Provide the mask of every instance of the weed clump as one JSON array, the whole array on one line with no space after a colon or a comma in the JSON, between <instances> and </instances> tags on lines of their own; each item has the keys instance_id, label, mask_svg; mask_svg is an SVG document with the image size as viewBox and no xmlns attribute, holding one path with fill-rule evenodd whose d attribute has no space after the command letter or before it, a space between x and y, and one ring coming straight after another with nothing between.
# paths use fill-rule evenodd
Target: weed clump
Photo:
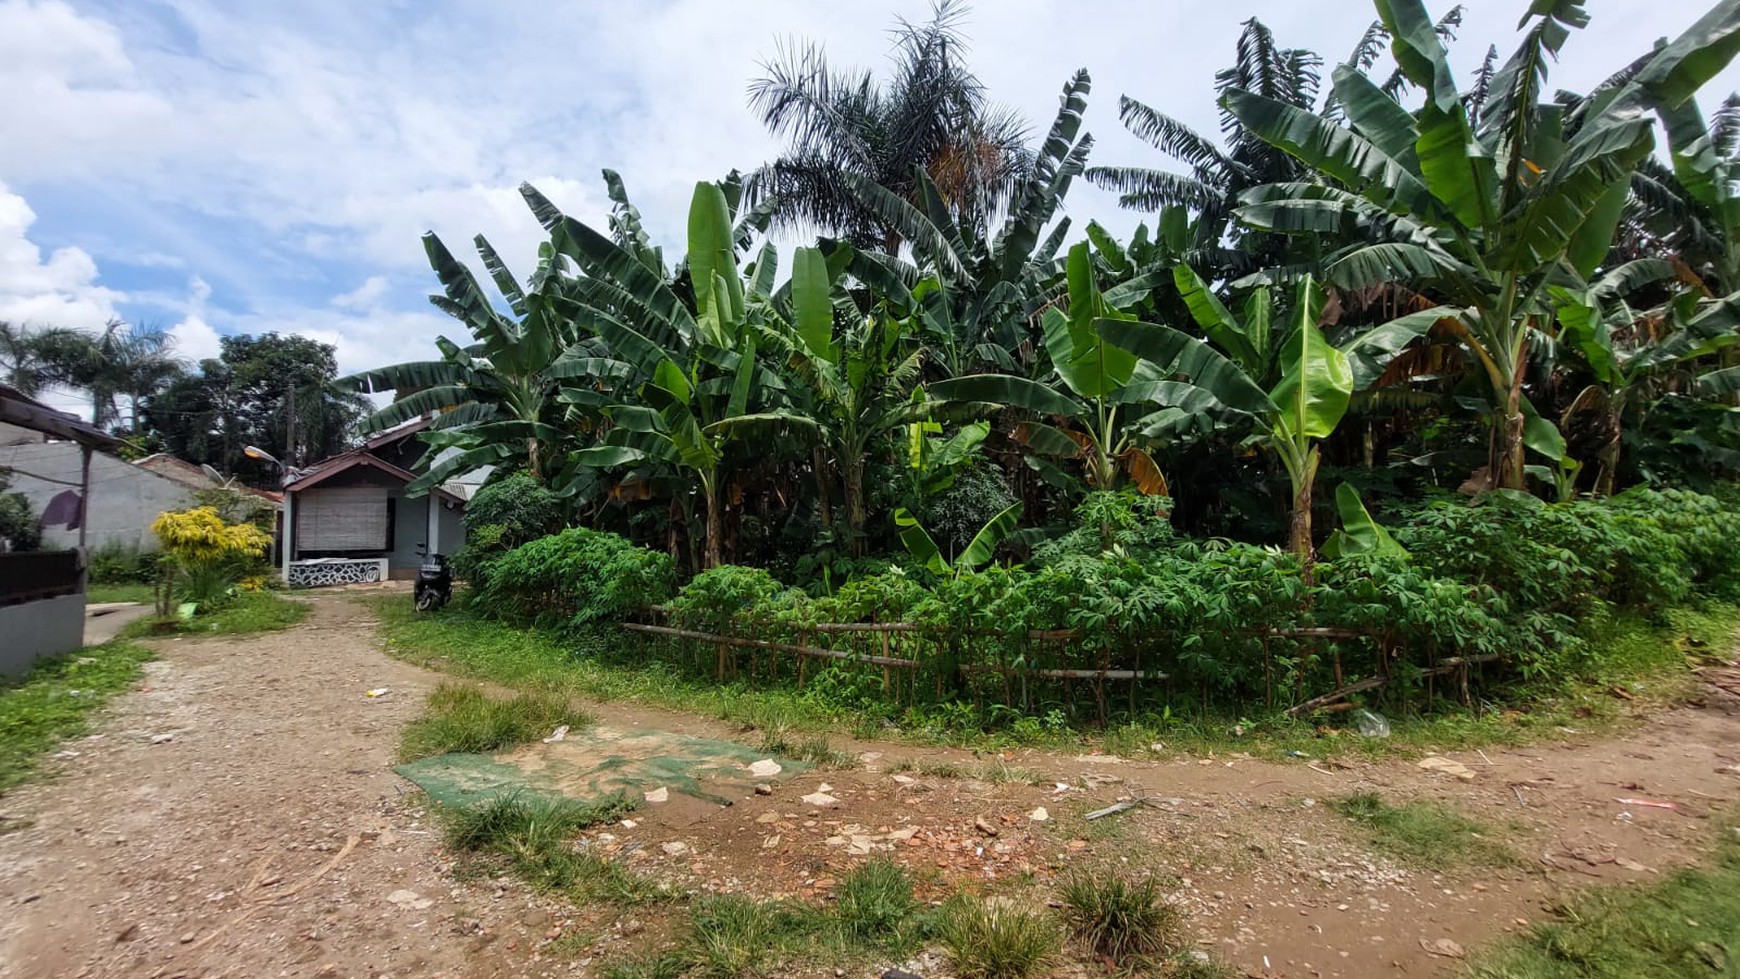
<instances>
[{"instance_id":1,"label":"weed clump","mask_svg":"<svg viewBox=\"0 0 1740 979\"><path fill-rule=\"evenodd\" d=\"M1081 873L1066 880L1059 893L1072 934L1096 954L1119 968L1153 962L1182 948L1183 913L1161 896L1157 882L1151 877L1136 881L1122 874L1092 875Z\"/></svg>"},{"instance_id":2,"label":"weed clump","mask_svg":"<svg viewBox=\"0 0 1740 979\"><path fill-rule=\"evenodd\" d=\"M426 714L406 727L401 740L401 758L408 761L452 752L477 753L496 751L539 740L559 726L580 727L593 723L592 716L571 706L565 697L549 693L523 693L507 699L493 699L477 687L442 683L428 696Z\"/></svg>"}]
</instances>

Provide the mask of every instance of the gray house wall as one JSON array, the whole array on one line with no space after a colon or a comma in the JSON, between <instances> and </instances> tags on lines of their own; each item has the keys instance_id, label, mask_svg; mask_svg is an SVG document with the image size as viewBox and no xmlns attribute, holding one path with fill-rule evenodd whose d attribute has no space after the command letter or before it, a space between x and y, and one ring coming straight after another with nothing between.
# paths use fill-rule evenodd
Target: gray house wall
<instances>
[{"instance_id":1,"label":"gray house wall","mask_svg":"<svg viewBox=\"0 0 1740 979\"><path fill-rule=\"evenodd\" d=\"M93 549L115 543L150 550L157 546L149 526L161 512L193 506L192 488L104 453L92 453L86 546ZM13 470L10 490L22 493L39 515L55 495L70 490L76 493L81 473L81 449L75 442L35 442L0 446L0 468ZM43 530L45 548L68 548L78 546L78 531L51 525ZM33 477L45 476L73 484L63 485Z\"/></svg>"},{"instance_id":2,"label":"gray house wall","mask_svg":"<svg viewBox=\"0 0 1740 979\"><path fill-rule=\"evenodd\" d=\"M430 541L429 511L432 506L437 512L435 551L450 556L463 545L465 533L461 510L447 506L444 501L431 494L416 498L408 498L396 491L393 495L395 509L394 548L388 555L390 570L397 573L413 571L420 565L419 545Z\"/></svg>"}]
</instances>

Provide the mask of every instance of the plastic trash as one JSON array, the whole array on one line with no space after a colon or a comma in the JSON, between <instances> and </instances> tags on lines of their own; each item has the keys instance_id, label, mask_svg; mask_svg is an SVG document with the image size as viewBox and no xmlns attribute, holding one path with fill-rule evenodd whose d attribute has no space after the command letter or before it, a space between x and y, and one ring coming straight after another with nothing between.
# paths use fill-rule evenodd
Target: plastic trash
<instances>
[{"instance_id":1,"label":"plastic trash","mask_svg":"<svg viewBox=\"0 0 1740 979\"><path fill-rule=\"evenodd\" d=\"M1355 710L1352 715L1357 729L1361 735L1367 737L1386 738L1390 736L1391 730L1389 722L1381 715L1367 709L1361 708Z\"/></svg>"}]
</instances>

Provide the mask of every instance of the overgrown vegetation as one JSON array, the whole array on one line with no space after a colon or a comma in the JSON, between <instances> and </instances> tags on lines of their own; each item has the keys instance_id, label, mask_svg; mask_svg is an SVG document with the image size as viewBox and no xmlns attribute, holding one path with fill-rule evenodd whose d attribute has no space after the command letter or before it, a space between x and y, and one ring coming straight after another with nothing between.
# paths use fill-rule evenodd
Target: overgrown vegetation
<instances>
[{"instance_id":1,"label":"overgrown vegetation","mask_svg":"<svg viewBox=\"0 0 1740 979\"><path fill-rule=\"evenodd\" d=\"M304 602L286 598L267 590L240 590L206 613L185 617L178 615L152 617L138 620L123 627L122 635L136 638L154 635L241 635L287 629L301 622L310 613L310 606Z\"/></svg>"},{"instance_id":2,"label":"overgrown vegetation","mask_svg":"<svg viewBox=\"0 0 1740 979\"><path fill-rule=\"evenodd\" d=\"M560 725L579 728L593 723L591 715L573 707L563 695L547 692L521 693L508 698L493 698L476 686L443 683L428 695L425 713L408 725L402 733L400 755L406 761L454 752L487 753L538 741Z\"/></svg>"},{"instance_id":3,"label":"overgrown vegetation","mask_svg":"<svg viewBox=\"0 0 1740 979\"><path fill-rule=\"evenodd\" d=\"M1658 883L1634 886L1589 888L1557 909L1559 920L1533 928L1526 936L1502 943L1477 957L1467 974L1475 979L1661 979L1732 975L1740 945L1740 903L1733 898L1740 890L1740 831L1725 825L1713 860L1706 866L1674 870Z\"/></svg>"},{"instance_id":4,"label":"overgrown vegetation","mask_svg":"<svg viewBox=\"0 0 1740 979\"><path fill-rule=\"evenodd\" d=\"M619 796L590 804L538 794L512 793L492 797L466 807L439 810L448 846L483 869L493 872L509 871L538 890L560 893L577 902L602 902L628 907L672 898L663 887L599 855L570 846L574 836L582 830L615 820L633 809L633 804Z\"/></svg>"},{"instance_id":5,"label":"overgrown vegetation","mask_svg":"<svg viewBox=\"0 0 1740 979\"><path fill-rule=\"evenodd\" d=\"M142 675L141 664L153 658L149 649L121 640L39 662L23 676L0 681L0 795L25 780L36 770L43 756L63 742L87 732L92 713L101 708L111 696L125 690Z\"/></svg>"},{"instance_id":6,"label":"overgrown vegetation","mask_svg":"<svg viewBox=\"0 0 1740 979\"><path fill-rule=\"evenodd\" d=\"M1112 967L1121 969L1154 965L1183 948L1183 912L1160 895L1158 882L1152 877L1133 879L1118 872L1080 873L1068 878L1059 890L1065 916L1073 935Z\"/></svg>"},{"instance_id":7,"label":"overgrown vegetation","mask_svg":"<svg viewBox=\"0 0 1740 979\"><path fill-rule=\"evenodd\" d=\"M936 937L946 954L953 974L963 979L1019 979L1044 974L1041 970L1059 955L1064 937L1056 920L1044 911L1024 908L1006 899L985 900L962 894L952 899L943 910Z\"/></svg>"},{"instance_id":8,"label":"overgrown vegetation","mask_svg":"<svg viewBox=\"0 0 1740 979\"><path fill-rule=\"evenodd\" d=\"M1366 833L1373 847L1404 861L1438 869L1461 865L1492 867L1517 863L1517 856L1496 834L1494 830L1442 803L1413 800L1394 805L1373 793L1359 793L1335 800L1333 808Z\"/></svg>"}]
</instances>

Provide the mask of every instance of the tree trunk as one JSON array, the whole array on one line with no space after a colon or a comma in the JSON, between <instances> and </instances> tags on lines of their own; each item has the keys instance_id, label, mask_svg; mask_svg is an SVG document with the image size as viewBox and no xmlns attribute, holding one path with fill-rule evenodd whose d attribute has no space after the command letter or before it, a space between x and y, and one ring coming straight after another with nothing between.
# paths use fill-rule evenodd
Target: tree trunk
<instances>
[{"instance_id":1,"label":"tree trunk","mask_svg":"<svg viewBox=\"0 0 1740 979\"><path fill-rule=\"evenodd\" d=\"M718 567L722 564L721 551L721 543L723 535L723 523L716 482L716 475L710 474L702 480L706 509L706 532L704 570Z\"/></svg>"},{"instance_id":2,"label":"tree trunk","mask_svg":"<svg viewBox=\"0 0 1740 979\"><path fill-rule=\"evenodd\" d=\"M823 528L830 528L833 522L825 460L821 447L816 445L812 450L812 462L816 483L819 519Z\"/></svg>"},{"instance_id":3,"label":"tree trunk","mask_svg":"<svg viewBox=\"0 0 1740 979\"><path fill-rule=\"evenodd\" d=\"M1308 570L1314 559L1312 517L1314 483L1320 460L1319 447L1313 446L1307 454L1303 470L1294 488L1294 496L1289 531L1289 548L1299 559Z\"/></svg>"},{"instance_id":4,"label":"tree trunk","mask_svg":"<svg viewBox=\"0 0 1740 979\"><path fill-rule=\"evenodd\" d=\"M1503 416L1493 430L1496 444L1491 477L1494 486L1507 489L1525 490L1523 429L1526 421L1521 409L1521 381L1520 373L1509 389Z\"/></svg>"},{"instance_id":5,"label":"tree trunk","mask_svg":"<svg viewBox=\"0 0 1740 979\"><path fill-rule=\"evenodd\" d=\"M526 442L528 457L528 467L529 473L533 478L541 483L543 479L538 440L534 438L528 438Z\"/></svg>"},{"instance_id":6,"label":"tree trunk","mask_svg":"<svg viewBox=\"0 0 1740 979\"><path fill-rule=\"evenodd\" d=\"M1601 450L1598 457L1599 468L1593 490L1596 497L1611 497L1614 493L1621 449L1621 421L1616 414L1612 419L1613 431L1611 439Z\"/></svg>"},{"instance_id":7,"label":"tree trunk","mask_svg":"<svg viewBox=\"0 0 1740 979\"><path fill-rule=\"evenodd\" d=\"M863 485L864 462L862 455L844 461L844 486L849 538L849 553L856 558L864 555L866 544L864 530L866 520Z\"/></svg>"}]
</instances>

